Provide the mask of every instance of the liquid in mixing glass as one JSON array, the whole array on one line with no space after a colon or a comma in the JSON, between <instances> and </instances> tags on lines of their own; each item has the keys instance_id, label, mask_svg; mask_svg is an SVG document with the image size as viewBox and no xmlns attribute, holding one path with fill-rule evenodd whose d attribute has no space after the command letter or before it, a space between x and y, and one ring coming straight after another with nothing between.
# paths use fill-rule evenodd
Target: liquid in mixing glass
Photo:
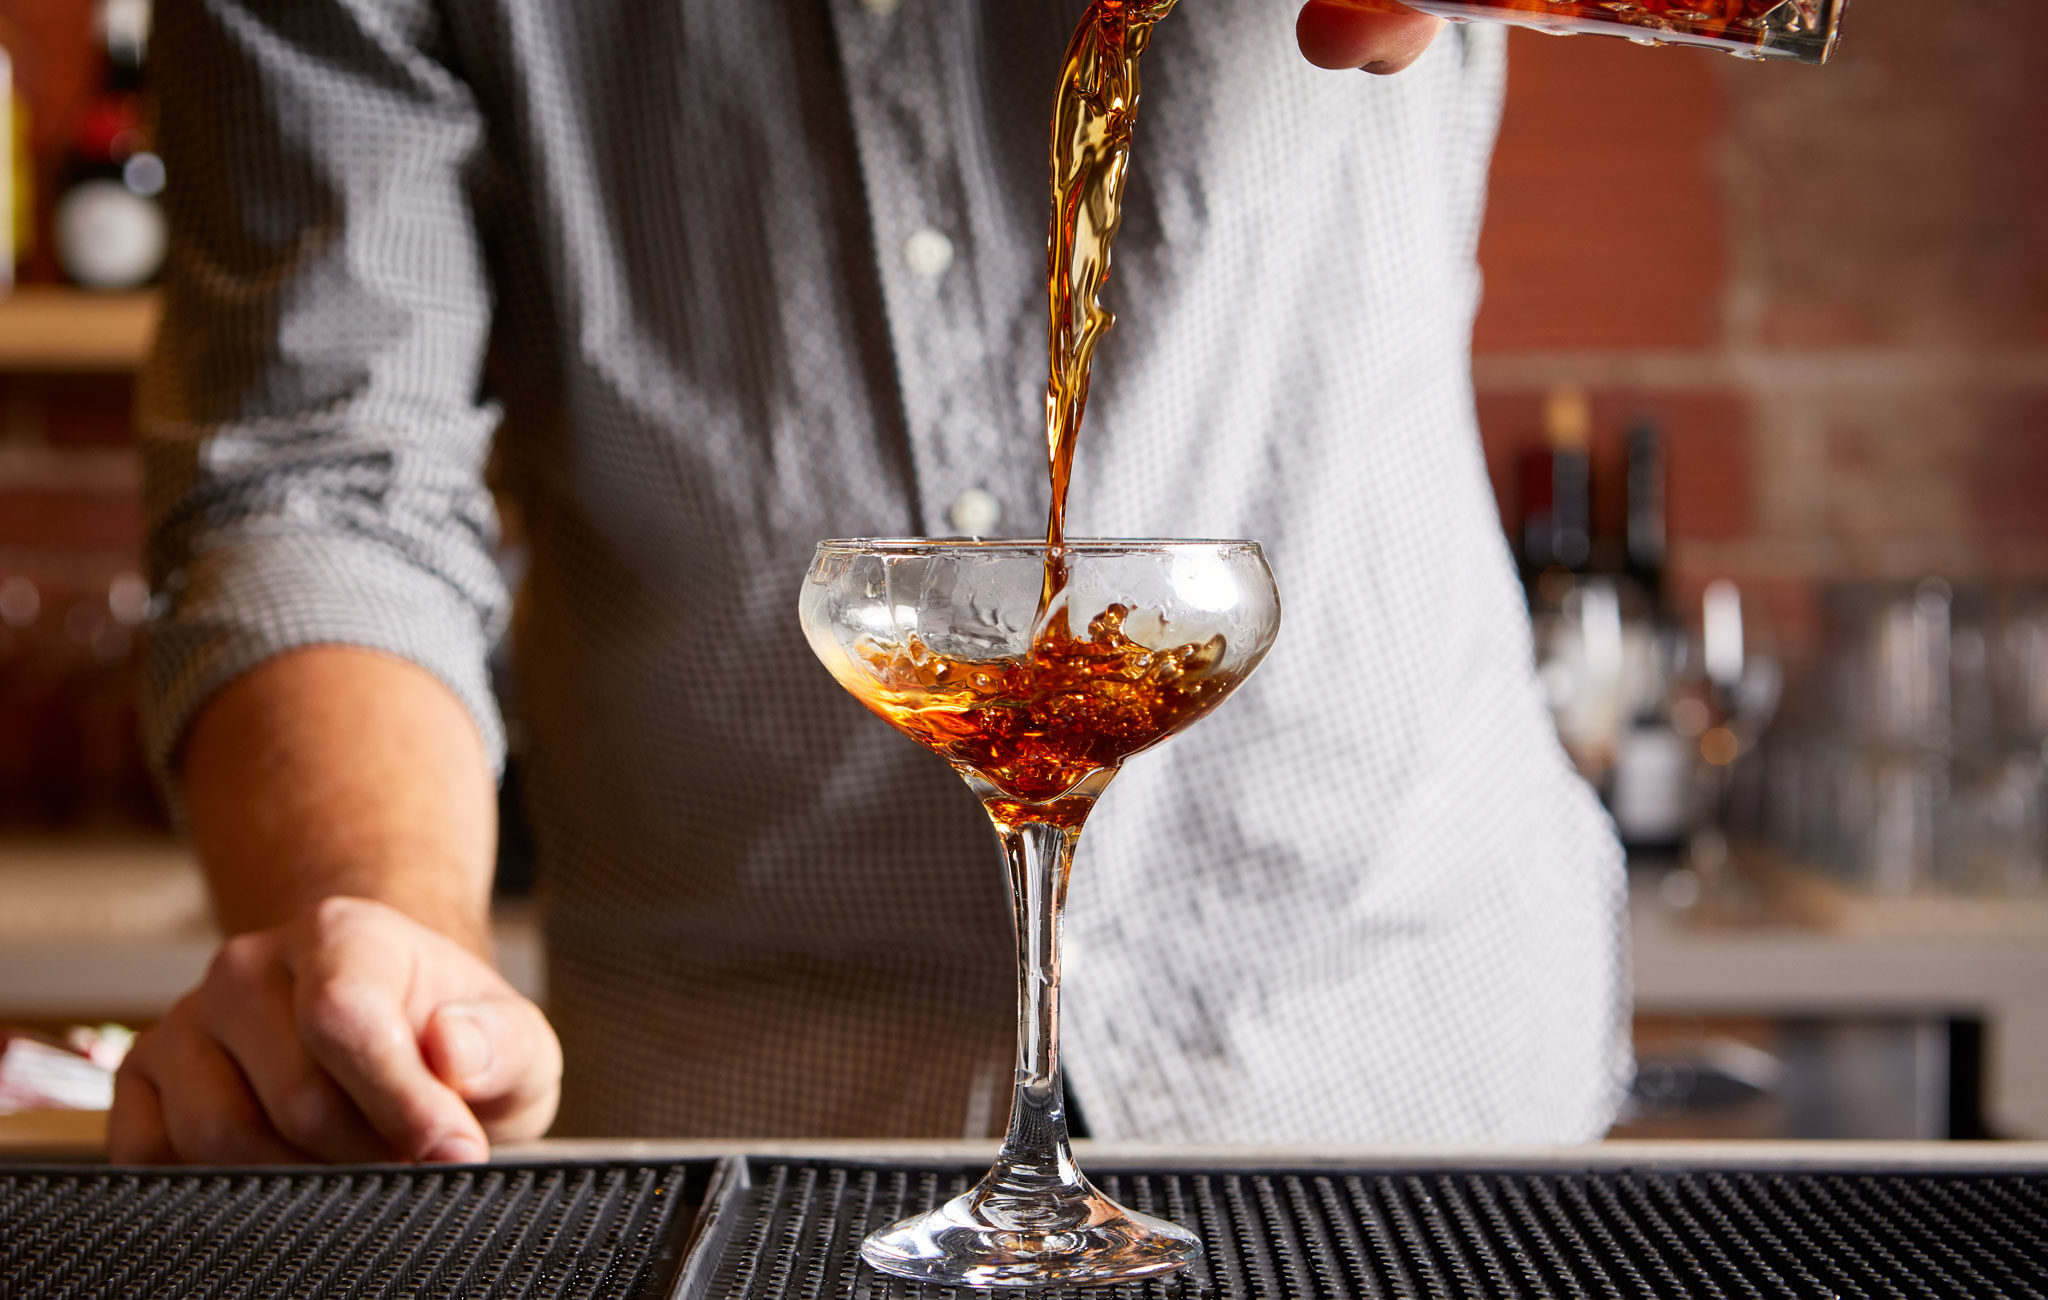
<instances>
[{"instance_id":1,"label":"liquid in mixing glass","mask_svg":"<svg viewBox=\"0 0 2048 1300\"><path fill-rule=\"evenodd\" d=\"M1752 59L1781 58L1816 64L1825 62L1835 48L1841 16L1849 0L1403 0L1407 7L1458 20L1484 19L1511 23L1556 33L1595 33L1621 36L1643 43L1701 45Z\"/></svg>"}]
</instances>

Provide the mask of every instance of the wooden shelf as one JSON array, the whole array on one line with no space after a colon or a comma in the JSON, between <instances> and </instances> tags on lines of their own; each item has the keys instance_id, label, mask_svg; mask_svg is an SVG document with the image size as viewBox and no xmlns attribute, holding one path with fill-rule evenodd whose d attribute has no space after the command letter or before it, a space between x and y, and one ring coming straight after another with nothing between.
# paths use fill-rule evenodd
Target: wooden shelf
<instances>
[{"instance_id":1,"label":"wooden shelf","mask_svg":"<svg viewBox=\"0 0 2048 1300\"><path fill-rule=\"evenodd\" d=\"M0 300L0 371L117 372L138 368L147 353L160 315L157 296L151 291L104 293L49 286L22 286Z\"/></svg>"}]
</instances>

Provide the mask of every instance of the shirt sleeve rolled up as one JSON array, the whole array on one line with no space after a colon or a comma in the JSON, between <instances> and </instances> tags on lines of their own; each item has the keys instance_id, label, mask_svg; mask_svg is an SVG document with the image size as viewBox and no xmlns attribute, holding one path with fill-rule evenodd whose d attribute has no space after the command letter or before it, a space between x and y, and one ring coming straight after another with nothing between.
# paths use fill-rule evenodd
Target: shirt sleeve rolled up
<instances>
[{"instance_id":1,"label":"shirt sleeve rolled up","mask_svg":"<svg viewBox=\"0 0 2048 1300\"><path fill-rule=\"evenodd\" d=\"M159 770L168 774L188 725L214 692L276 654L310 645L358 645L418 664L447 685L469 709L495 763L502 756L502 729L488 683L485 657L504 623L508 597L492 557L497 523L482 473L498 414L481 390L492 302L474 196L486 166L483 122L468 88L444 59L437 7L394 0L337 0L268 6L231 0L169 0L161 5L152 63L163 70L159 140L173 181L166 200L174 241L161 332L141 386L139 409L151 584L158 594L145 681L145 738Z\"/></svg>"}]
</instances>

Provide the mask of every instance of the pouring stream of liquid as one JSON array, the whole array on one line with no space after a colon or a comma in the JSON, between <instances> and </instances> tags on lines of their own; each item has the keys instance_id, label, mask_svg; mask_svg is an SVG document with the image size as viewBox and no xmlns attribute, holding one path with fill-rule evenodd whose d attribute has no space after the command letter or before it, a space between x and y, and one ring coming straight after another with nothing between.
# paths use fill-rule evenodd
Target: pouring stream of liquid
<instances>
[{"instance_id":1,"label":"pouring stream of liquid","mask_svg":"<svg viewBox=\"0 0 2048 1300\"><path fill-rule=\"evenodd\" d=\"M1121 223L1124 191L1139 94L1139 61L1149 42L1152 27L1171 10L1176 0L1094 0L1067 48L1059 84L1051 143L1052 220L1048 238L1049 376L1046 400L1046 432L1051 495L1039 616L1042 623L1065 582L1065 506L1076 441L1085 409L1094 349L1115 318L1098 300L1110 272L1111 248Z\"/></svg>"}]
</instances>

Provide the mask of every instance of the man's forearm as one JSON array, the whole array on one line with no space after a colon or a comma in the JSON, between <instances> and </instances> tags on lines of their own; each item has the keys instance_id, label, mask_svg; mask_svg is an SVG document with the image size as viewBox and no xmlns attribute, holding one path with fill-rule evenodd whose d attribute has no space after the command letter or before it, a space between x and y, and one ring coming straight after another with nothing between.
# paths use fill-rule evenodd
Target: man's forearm
<instances>
[{"instance_id":1,"label":"man's forearm","mask_svg":"<svg viewBox=\"0 0 2048 1300\"><path fill-rule=\"evenodd\" d=\"M346 895L380 900L482 954L488 948L488 901L496 838L496 796L485 750L468 713L450 690L417 666L362 649L326 645L294 651L271 660L223 690L201 712L184 747L181 770L191 835L209 878L220 922L232 934L278 925L325 896Z\"/></svg>"}]
</instances>

